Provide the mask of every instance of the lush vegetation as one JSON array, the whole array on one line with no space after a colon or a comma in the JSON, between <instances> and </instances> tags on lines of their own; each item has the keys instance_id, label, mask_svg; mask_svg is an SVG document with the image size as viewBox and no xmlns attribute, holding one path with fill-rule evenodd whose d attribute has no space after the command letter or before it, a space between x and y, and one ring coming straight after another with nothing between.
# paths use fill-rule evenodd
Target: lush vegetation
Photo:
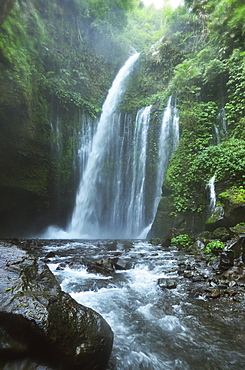
<instances>
[{"instance_id":1,"label":"lush vegetation","mask_svg":"<svg viewBox=\"0 0 245 370\"><path fill-rule=\"evenodd\" d=\"M167 95L174 94L178 97L181 131L181 139L178 147L170 162L163 188L163 196L157 217L161 217L161 213L165 210L164 217L173 218L172 224L178 223L179 214L204 214L204 219L208 208L208 201L207 184L211 177L216 174L215 183L218 188L225 191L233 186L242 193L245 187L245 166L244 115L245 77L244 60L245 52L243 19L245 7L242 1L195 0L186 2L187 7L178 8L168 20L168 27L161 44L162 47L169 36L171 40L171 47L180 52L182 57L172 69L165 83L164 94L158 93L158 97L163 98ZM183 19L186 27L180 27L178 32L172 32L171 37L169 32L183 25ZM159 60L160 66L164 67ZM224 200L221 195L220 201Z\"/></svg>"},{"instance_id":2,"label":"lush vegetation","mask_svg":"<svg viewBox=\"0 0 245 370\"><path fill-rule=\"evenodd\" d=\"M171 245L176 246L187 248L188 247L192 244L192 241L188 234L183 234L176 236L177 237L171 239Z\"/></svg>"},{"instance_id":3,"label":"lush vegetation","mask_svg":"<svg viewBox=\"0 0 245 370\"><path fill-rule=\"evenodd\" d=\"M215 240L210 242L205 246L204 251L204 253L207 254L213 253L224 249L225 245L224 243L218 240Z\"/></svg>"},{"instance_id":4,"label":"lush vegetation","mask_svg":"<svg viewBox=\"0 0 245 370\"><path fill-rule=\"evenodd\" d=\"M206 215L208 200L206 185L210 178L216 173L215 182L222 194L219 199L223 202L232 189L238 191L234 196L241 198L245 187L245 140L245 28L244 24L245 6L243 0L186 0L185 5L173 10L167 5L158 11L153 7L145 8L140 0L56 0L49 2L42 0L34 2L27 0L0 0L0 97L0 137L2 162L1 167L1 185L18 187L37 194L47 206L53 196L56 187L50 178L55 178L66 197L70 198L75 189L68 186L74 179L71 171L74 149L78 144L76 137L82 112L94 117L99 115L106 94L117 71L133 49L140 51L141 56L133 75L120 110L131 112L150 104L154 104L155 118L159 117L170 95L174 95L177 99L180 117L181 139L178 147L170 162L163 188L163 197L160 208L165 209L172 223L181 215ZM59 140L62 144L60 152L52 150ZM20 162L15 169L16 153L18 153ZM14 140L7 146L9 136Z\"/></svg>"}]
</instances>

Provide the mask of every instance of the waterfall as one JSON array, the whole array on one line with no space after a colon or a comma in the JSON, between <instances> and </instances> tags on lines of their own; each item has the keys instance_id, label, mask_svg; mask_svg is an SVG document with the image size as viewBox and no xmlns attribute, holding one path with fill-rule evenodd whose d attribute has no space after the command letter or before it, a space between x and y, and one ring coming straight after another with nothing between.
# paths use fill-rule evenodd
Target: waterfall
<instances>
[{"instance_id":1,"label":"waterfall","mask_svg":"<svg viewBox=\"0 0 245 370\"><path fill-rule=\"evenodd\" d=\"M214 185L215 181L216 175L215 173L214 175L209 181L207 185L207 187L209 190L210 197L209 208L211 214L214 211L216 203L216 199L215 184Z\"/></svg>"},{"instance_id":2,"label":"waterfall","mask_svg":"<svg viewBox=\"0 0 245 370\"><path fill-rule=\"evenodd\" d=\"M218 126L214 125L214 129L216 141L216 144L219 145L221 141L220 138L220 134Z\"/></svg>"},{"instance_id":3,"label":"waterfall","mask_svg":"<svg viewBox=\"0 0 245 370\"><path fill-rule=\"evenodd\" d=\"M159 139L158 146L158 158L157 167L154 199L152 203L151 217L151 221L148 226L146 226L141 234L142 239L146 237L151 227L154 220L159 202L161 197L162 190L162 184L165 177L168 165L169 160L177 146L179 141L179 119L178 112L176 106L176 101L172 101L174 100L171 95L168 100L167 106L163 113Z\"/></svg>"},{"instance_id":4,"label":"waterfall","mask_svg":"<svg viewBox=\"0 0 245 370\"><path fill-rule=\"evenodd\" d=\"M216 124L214 126L214 130L216 142L216 145L219 145L221 141L225 139L227 136L227 126L225 109L224 108L220 108L218 113L217 120Z\"/></svg>"},{"instance_id":5,"label":"waterfall","mask_svg":"<svg viewBox=\"0 0 245 370\"><path fill-rule=\"evenodd\" d=\"M173 98L171 96L168 101L167 106L164 111L162 120L161 131L159 141L159 151L158 158L159 156L157 175L156 192L154 208L154 214L155 212L161 196L161 186L163 182L166 173L169 160L177 146L179 141L179 118L178 113L176 107L176 103L172 103Z\"/></svg>"},{"instance_id":6,"label":"waterfall","mask_svg":"<svg viewBox=\"0 0 245 370\"><path fill-rule=\"evenodd\" d=\"M142 231L142 227L145 223L145 187L146 177L147 143L148 134L150 119L151 106L141 109L137 114L135 127L134 138L133 147L134 145L133 153L132 170L133 168L132 179L130 185L128 204L126 211L126 229L128 233L132 237L138 237Z\"/></svg>"},{"instance_id":7,"label":"waterfall","mask_svg":"<svg viewBox=\"0 0 245 370\"><path fill-rule=\"evenodd\" d=\"M137 53L129 59L119 72L114 81L103 106L101 119L97 122L83 116L83 125L80 131L80 148L78 152L78 160L80 171L80 182L76 198L76 202L69 226L65 231L55 227L50 227L42 237L51 238L83 238L93 239L120 238L124 239L145 238L153 222L161 195L161 187L167 168L169 159L178 143L179 137L179 120L175 102L171 96L161 118L151 117L152 105L139 109L136 115L119 113L117 109L122 95L125 90L125 83L138 57Z\"/></svg>"},{"instance_id":8,"label":"waterfall","mask_svg":"<svg viewBox=\"0 0 245 370\"><path fill-rule=\"evenodd\" d=\"M67 231L70 236L75 237L89 237L94 236L99 237L106 233L101 228L104 222L101 223L107 210L107 206L101 196L104 183L107 178L106 168L105 165L110 166L110 162L107 162L106 159L110 151L111 143L113 144L113 140L115 132L114 125L115 112L125 89L126 80L132 70L135 63L140 54L133 54L128 60L118 73L112 85L102 109L102 114L98 124L97 130L94 136L91 151L87 163L86 168L83 174L76 199L76 203L71 222Z\"/></svg>"},{"instance_id":9,"label":"waterfall","mask_svg":"<svg viewBox=\"0 0 245 370\"><path fill-rule=\"evenodd\" d=\"M91 188L83 189L83 193L86 198L91 200L91 204L85 203L78 203L79 199L76 204L76 208L73 214L72 229L67 230L69 235L75 237L100 237L107 238L116 237L133 238L138 237L145 222L145 189L147 166L147 154L149 130L151 106L139 110L134 121L132 116L113 113L109 120L110 124L110 128L107 133L110 138L110 145L106 148L106 152L100 166L98 183L94 182L95 190L95 194L91 194ZM80 187L78 195L80 197L81 188ZM89 206L89 209L82 208ZM76 233L77 226L79 233Z\"/></svg>"},{"instance_id":10,"label":"waterfall","mask_svg":"<svg viewBox=\"0 0 245 370\"><path fill-rule=\"evenodd\" d=\"M92 142L94 134L96 130L97 126L98 123L96 119L90 119L92 118L83 114L81 118L82 125L81 129L78 133L80 139L79 142L80 143L77 156L78 158L78 165L80 177L81 179L82 174L83 174L86 167L87 163L92 147Z\"/></svg>"}]
</instances>

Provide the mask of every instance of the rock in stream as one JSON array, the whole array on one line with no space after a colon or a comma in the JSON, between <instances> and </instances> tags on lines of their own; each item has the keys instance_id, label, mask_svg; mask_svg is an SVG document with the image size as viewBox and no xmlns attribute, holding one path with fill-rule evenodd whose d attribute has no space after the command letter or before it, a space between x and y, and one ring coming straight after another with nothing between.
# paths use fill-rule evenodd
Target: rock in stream
<instances>
[{"instance_id":1,"label":"rock in stream","mask_svg":"<svg viewBox=\"0 0 245 370\"><path fill-rule=\"evenodd\" d=\"M79 304L66 293L62 291L54 276L45 263L17 247L7 243L0 243L0 251L1 255L0 268L0 367L16 359L32 358L35 362L49 366L53 369L101 369L105 369L110 356L113 340L113 332L103 317L91 309Z\"/></svg>"}]
</instances>

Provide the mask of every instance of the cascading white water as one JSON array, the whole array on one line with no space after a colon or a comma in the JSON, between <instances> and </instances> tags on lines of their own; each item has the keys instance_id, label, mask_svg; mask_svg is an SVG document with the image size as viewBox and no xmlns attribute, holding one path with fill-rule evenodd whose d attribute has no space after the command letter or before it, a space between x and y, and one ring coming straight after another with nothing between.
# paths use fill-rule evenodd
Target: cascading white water
<instances>
[{"instance_id":1,"label":"cascading white water","mask_svg":"<svg viewBox=\"0 0 245 370\"><path fill-rule=\"evenodd\" d=\"M168 162L173 153L177 146L179 141L179 118L175 103L172 103L173 98L171 96L168 101L167 106L164 111L162 120L161 131L159 141L159 157L157 173L156 194L154 205L154 209L153 213L155 214L161 195L161 186L165 175L167 170Z\"/></svg>"},{"instance_id":2,"label":"cascading white water","mask_svg":"<svg viewBox=\"0 0 245 370\"><path fill-rule=\"evenodd\" d=\"M138 53L130 58L119 72L109 92L103 107L101 118L98 123L83 116L80 137L81 146L78 155L81 179L70 224L66 231L51 226L42 237L49 238L126 238L130 239L137 238L145 238L153 222L161 194L161 188L168 164L169 159L178 143L179 137L179 122L175 101L170 97L166 108L163 113L162 120L151 120L151 106L140 109L135 118L131 115L118 113L117 109L122 95L125 90L125 83L138 57Z\"/></svg>"},{"instance_id":3,"label":"cascading white water","mask_svg":"<svg viewBox=\"0 0 245 370\"><path fill-rule=\"evenodd\" d=\"M140 236L145 239L152 225L162 193L161 187L167 170L169 160L177 146L179 141L179 119L178 112L176 106L176 101L173 101L173 97L171 95L168 100L167 106L164 111L163 114L158 146L158 159L156 177L155 190L155 194L151 212L152 215L150 224L143 229Z\"/></svg>"},{"instance_id":4,"label":"cascading white water","mask_svg":"<svg viewBox=\"0 0 245 370\"><path fill-rule=\"evenodd\" d=\"M80 234L76 235L76 230L77 224L73 225L74 231L68 231L69 235L73 235L76 237L86 236L95 237L122 237L133 238L138 237L142 229L142 225L145 225L145 191L147 156L147 146L149 130L151 105L138 111L135 121L134 123L131 116L122 117L121 114L113 113L110 118L110 128L107 133L110 138L110 144L106 149L103 160L100 164L101 167L99 187L91 202L91 207L89 216L93 217L91 223L82 217L83 223L81 226L80 219L83 209L80 204L76 211L75 217L78 218L78 224L82 228L78 230ZM90 188L83 190L85 195L90 192Z\"/></svg>"},{"instance_id":5,"label":"cascading white water","mask_svg":"<svg viewBox=\"0 0 245 370\"><path fill-rule=\"evenodd\" d=\"M225 109L224 108L220 108L218 112L217 121L215 125L214 126L214 130L216 142L216 143L218 146L221 142L227 135L227 126Z\"/></svg>"},{"instance_id":6,"label":"cascading white water","mask_svg":"<svg viewBox=\"0 0 245 370\"><path fill-rule=\"evenodd\" d=\"M129 194L128 202L128 206L126 212L126 229L128 233L132 237L138 237L142 229L142 225L145 225L145 192L146 170L147 148L147 143L150 118L151 106L141 109L137 114L135 127L134 134L134 143L132 167L133 171Z\"/></svg>"},{"instance_id":7,"label":"cascading white water","mask_svg":"<svg viewBox=\"0 0 245 370\"><path fill-rule=\"evenodd\" d=\"M211 212L215 209L216 203L216 196L215 187L215 183L216 173L210 180L207 185L207 186L209 190L210 198L209 207L209 211Z\"/></svg>"},{"instance_id":8,"label":"cascading white water","mask_svg":"<svg viewBox=\"0 0 245 370\"><path fill-rule=\"evenodd\" d=\"M126 81L135 63L139 56L138 53L130 57L123 67L121 68L112 85L102 109L102 113L97 130L93 138L92 149L88 159L87 165L82 178L77 195L75 208L73 213L71 222L67 231L70 237L83 237L92 236L96 237L101 236L100 221L105 211L101 205L99 192L105 178L105 159L107 156L110 149L110 143L114 136L110 133L113 131L113 115L117 108L125 88Z\"/></svg>"},{"instance_id":9,"label":"cascading white water","mask_svg":"<svg viewBox=\"0 0 245 370\"><path fill-rule=\"evenodd\" d=\"M88 116L84 115L81 116L82 125L81 129L79 133L80 141L80 146L78 152L78 161L80 176L81 177L86 167L87 163L92 147L92 143L94 134L96 130L98 122L94 119L92 119Z\"/></svg>"}]
</instances>

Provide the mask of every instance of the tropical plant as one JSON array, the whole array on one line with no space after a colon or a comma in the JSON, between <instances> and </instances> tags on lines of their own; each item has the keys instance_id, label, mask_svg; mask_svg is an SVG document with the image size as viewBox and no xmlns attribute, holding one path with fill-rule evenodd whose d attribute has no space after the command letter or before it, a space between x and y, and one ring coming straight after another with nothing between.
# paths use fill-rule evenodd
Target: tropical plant
<instances>
[{"instance_id":1,"label":"tropical plant","mask_svg":"<svg viewBox=\"0 0 245 370\"><path fill-rule=\"evenodd\" d=\"M171 245L176 246L185 247L185 248L189 247L192 243L192 241L188 234L181 234L171 239Z\"/></svg>"},{"instance_id":2,"label":"tropical plant","mask_svg":"<svg viewBox=\"0 0 245 370\"><path fill-rule=\"evenodd\" d=\"M205 246L204 251L205 254L209 254L214 252L219 251L224 249L225 245L224 243L218 240L217 240L210 242Z\"/></svg>"}]
</instances>

